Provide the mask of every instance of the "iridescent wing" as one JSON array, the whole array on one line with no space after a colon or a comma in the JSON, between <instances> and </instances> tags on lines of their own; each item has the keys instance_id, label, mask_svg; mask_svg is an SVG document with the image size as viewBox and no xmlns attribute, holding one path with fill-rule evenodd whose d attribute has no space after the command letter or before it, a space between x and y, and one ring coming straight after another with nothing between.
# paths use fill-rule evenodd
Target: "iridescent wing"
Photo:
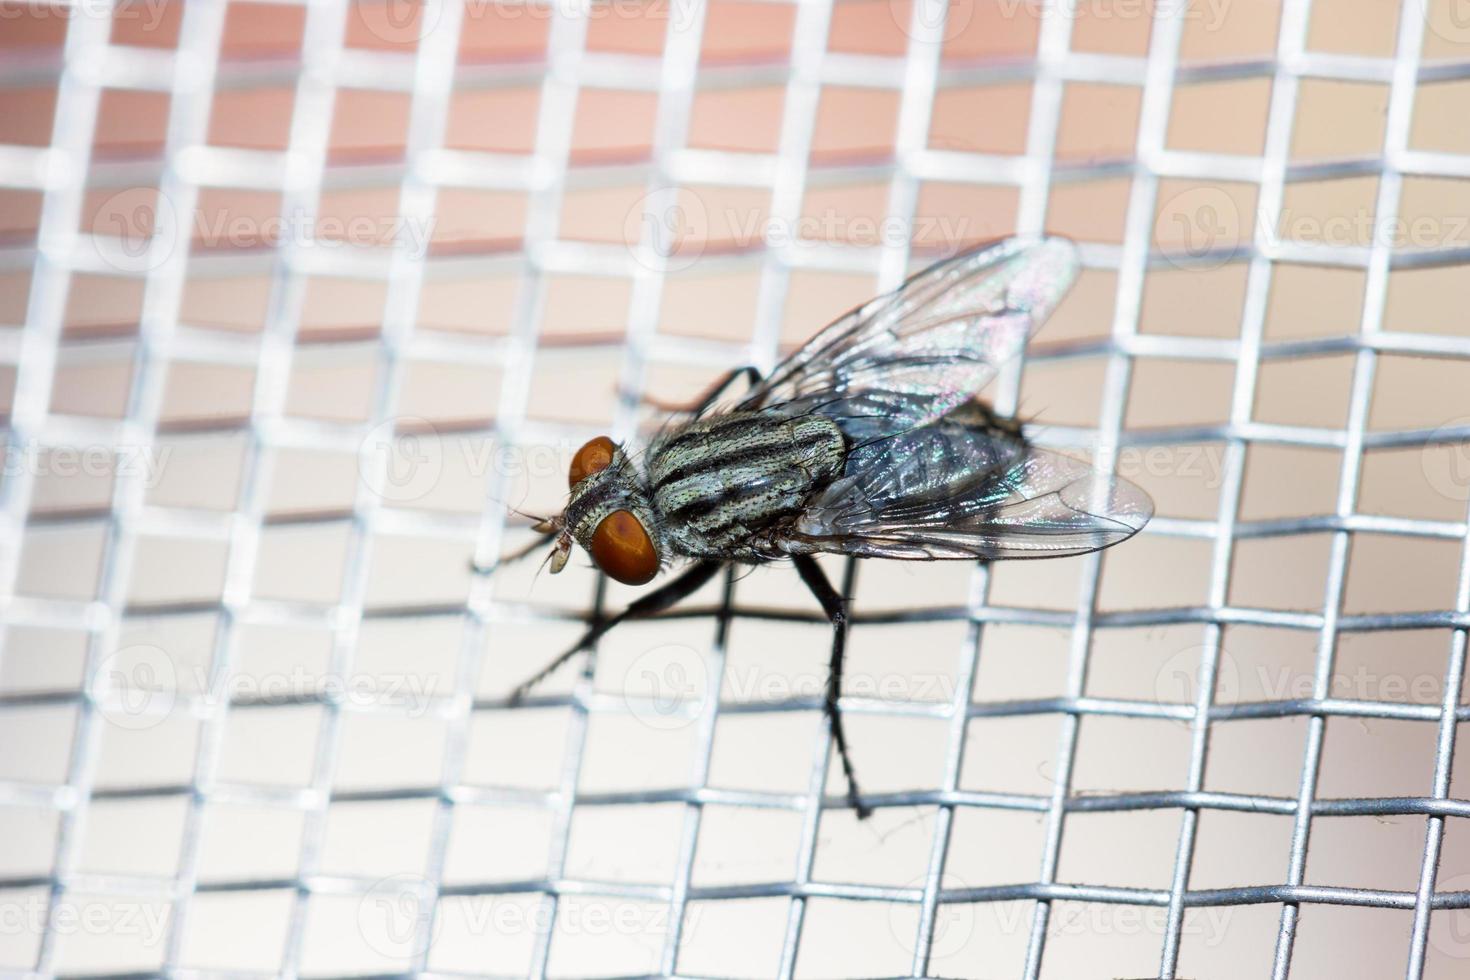
<instances>
[{"instance_id":1,"label":"iridescent wing","mask_svg":"<svg viewBox=\"0 0 1470 980\"><path fill-rule=\"evenodd\" d=\"M859 439L882 437L937 420L970 399L993 377L1000 366L1015 357L1069 289L1078 269L1075 246L1064 238L1011 238L955 256L914 275L895 291L867 302L831 324L779 365L738 404L734 410L775 409L787 415L814 410L854 425L843 427Z\"/></svg>"},{"instance_id":2,"label":"iridescent wing","mask_svg":"<svg viewBox=\"0 0 1470 980\"><path fill-rule=\"evenodd\" d=\"M788 416L818 413L836 420L850 446L842 475L811 498L801 513L762 530L773 553L829 552L901 558L1009 558L1072 555L1107 547L1136 533L1152 515L1152 503L1145 492L1123 479L1102 474L1085 463L1030 445L1016 424L997 418L974 397L1005 363L1017 356L1069 289L1079 268L1074 245L1063 238L1008 239L940 262L836 321L779 365L732 409Z\"/></svg>"},{"instance_id":3,"label":"iridescent wing","mask_svg":"<svg viewBox=\"0 0 1470 980\"><path fill-rule=\"evenodd\" d=\"M1140 530L1153 514L1153 503L1145 492L1127 480L1101 473L1084 462L1031 445L1015 431L1003 431L987 423L980 410L965 407L933 425L909 430L853 452L842 477L827 487L778 534L781 549L793 554L816 551L908 559L1003 559L1076 555L1115 545Z\"/></svg>"}]
</instances>

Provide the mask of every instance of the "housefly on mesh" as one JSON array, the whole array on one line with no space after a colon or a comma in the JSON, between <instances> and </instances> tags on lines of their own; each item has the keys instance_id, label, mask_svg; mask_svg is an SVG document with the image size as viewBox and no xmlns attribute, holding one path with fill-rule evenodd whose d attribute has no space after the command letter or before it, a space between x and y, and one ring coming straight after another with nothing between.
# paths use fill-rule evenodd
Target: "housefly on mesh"
<instances>
[{"instance_id":1,"label":"housefly on mesh","mask_svg":"<svg viewBox=\"0 0 1470 980\"><path fill-rule=\"evenodd\" d=\"M1075 556L1108 547L1135 535L1152 516L1152 501L1140 487L1030 443L1019 421L997 415L976 395L1051 313L1075 279L1079 261L1069 240L1052 238L1003 240L941 261L835 321L763 378L751 366L735 370L657 432L640 455L601 436L580 447L569 467L570 497L563 512L535 526L552 543L551 572L564 568L574 543L586 550L602 573L629 585L646 585L671 563L689 563L678 576L614 616L591 625L576 644L515 690L512 702L620 622L657 613L695 592L727 565L790 560L832 624L831 660L823 705L847 782L849 803L863 817L870 811L860 796L838 707L847 621L846 602L812 556L822 553L907 560L989 560ZM744 375L751 387L731 405L718 400Z\"/></svg>"}]
</instances>

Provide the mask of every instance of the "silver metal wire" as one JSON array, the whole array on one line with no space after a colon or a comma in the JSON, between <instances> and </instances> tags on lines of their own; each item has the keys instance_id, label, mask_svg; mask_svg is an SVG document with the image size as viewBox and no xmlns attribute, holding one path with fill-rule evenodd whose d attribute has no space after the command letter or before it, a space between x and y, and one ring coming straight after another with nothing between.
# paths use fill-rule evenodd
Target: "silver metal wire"
<instances>
[{"instance_id":1,"label":"silver metal wire","mask_svg":"<svg viewBox=\"0 0 1470 980\"><path fill-rule=\"evenodd\" d=\"M1247 181L1259 188L1259 213L1275 216L1291 183L1341 176L1377 176L1377 220L1397 216L1405 177L1470 178L1470 157L1412 149L1408 134L1419 88L1470 78L1470 61L1424 62L1421 0L1406 0L1392 59L1307 51L1310 0L1285 0L1274 58L1181 68L1177 61L1187 4L1159 3L1145 57L1073 52L1068 4L1048 5L1033 60L942 63L943 0L915 2L901 57L828 51L832 0L797 2L789 62L700 66L703 4L690 0L671 18L661 57L588 51L585 3L552 3L545 62L458 66L463 1L426 0L421 15L435 23L412 54L344 47L348 0L308 1L299 59L246 62L218 58L226 4L190 0L175 51L144 51L109 43L111 2L73 6L63 52L0 65L0 87L57 90L50 146L0 146L0 187L42 192L37 241L0 247L0 268L32 272L25 324L0 336L0 359L17 377L5 435L10 446L150 445L169 429L161 419L164 371L181 362L253 368L251 411L193 431L238 434L248 442L236 509L218 514L147 503L138 474L119 477L106 507L33 515L34 474L18 468L0 482L0 613L8 635L19 627L86 629L88 677L115 650L124 618L219 614L207 691L178 698L203 726L191 779L182 785L98 786L99 711L108 689L0 695L0 713L58 704L78 706L75 739L63 784L0 783L0 806L49 807L61 816L50 875L0 880L0 890L44 887L53 906L79 891L148 896L173 903L163 974L204 975L180 965L191 895L289 889L295 901L281 974L301 972L309 903L320 894L363 894L375 883L321 870L329 802L428 799L436 805L425 897L533 893L552 922L565 895L600 894L667 904L671 918L658 970L679 973L680 928L690 903L776 896L790 899L779 974L794 974L810 898L911 903L920 909L912 975L927 975L935 920L946 904L1034 901L1024 977L1041 975L1053 902L1075 900L1166 909L1158 976L1175 976L1186 909L1254 904L1281 906L1272 976L1287 977L1303 904L1372 906L1413 911L1406 975L1423 975L1431 911L1470 908L1470 893L1435 890L1447 820L1470 816L1450 784L1470 627L1470 549L1464 550L1453 609L1356 616L1342 613L1350 540L1358 532L1465 541L1468 522L1378 516L1355 511L1365 451L1470 439L1470 427L1368 432L1370 397L1381 354L1470 359L1470 336L1385 331L1383 317L1390 270L1470 263L1470 246L1417 252L1383 243L1327 248L1276 240L1260 228L1230 252L1183 259L1244 263L1249 278L1238 339L1167 338L1138 331L1145 273L1167 260L1150 246L1161 179ZM1031 359L1097 358L1108 365L1098 428L1052 427L1046 438L1067 447L1215 444L1224 449L1224 481L1214 519L1157 518L1145 533L1211 542L1209 599L1196 607L1097 612L1100 555L1084 558L1083 591L1068 613L992 604L988 570L976 569L966 605L856 616L854 629L881 622L957 621L969 624L954 699L930 706L845 698L845 711L938 718L948 725L942 781L935 790L875 795L874 805L936 807L935 833L922 888L835 884L813 875L826 782L829 746L818 744L805 793L738 791L708 786L717 715L816 710L815 699L717 705L698 720L699 760L688 788L656 792L578 790L590 716L627 710L627 701L593 691L590 662L571 695L533 698L528 707L572 707L560 785L546 793L472 786L462 779L474 717L518 708L470 694L494 627L549 615L496 597L495 576L477 577L464 606L368 604L369 562L378 532L475 542L479 560L502 549L504 485L490 485L480 518L398 509L361 486L351 508L290 517L298 525L345 528L349 538L340 600L322 607L253 595L277 452L289 448L359 454L365 467L384 465L362 448L365 433L396 418L406 368L417 361L499 365L505 380L494 420L465 430L513 444L583 438L585 433L526 417L550 275L573 270L628 278L633 291L620 351L625 389L639 393L650 364L773 363L791 272L811 268L870 272L891 287L909 266L908 248L760 248L704 261L759 271L759 301L748 347L682 340L657 333L665 249L656 220L632 249L558 238L567 192L613 181L646 185L648 215L659 215L681 185L712 184L769 189L771 220L795 222L808 189L858 180L887 183L889 215L912 219L924 181L1016 187L1018 232L1045 230L1052 186L1108 178L1130 181L1123 244L1082 243L1085 265L1117 272L1111 335L1106 342L1042 346ZM216 775L228 716L280 706L230 696L229 678L245 625L328 625L333 674L350 674L365 620L451 618L464 625L454 690L430 702L450 730L438 787L341 790L331 784L349 714L370 709L324 694L290 699L325 709L309 785L297 791L230 785ZM529 200L523 240L515 250L462 258L288 244L259 254L191 255L186 218L205 187L282 190L282 213L314 211L322 191L361 186L397 188L401 217L429 219L444 188L521 191ZM133 276L146 284L123 420L60 416L50 408L68 298L78 273ZM1316 793L1328 718L1409 720L1436 726L1433 790L1428 797L1321 798ZM1061 843L1069 815L1167 808L1183 814L1169 888L1128 888L1057 880ZM575 879L566 872L573 808L684 803L674 882L654 887ZM1079 795L1071 779L1084 717L1172 719L1190 726L1188 783L1178 791ZM1319 817L1423 815L1426 833L1417 888L1410 892L1307 884L1304 875L1310 835ZM1204 626L1197 701L1180 705L1086 695L1090 649L1099 630L1176 624ZM1453 631L1439 706L1335 698L1330 687L1337 638L1346 634L1436 627ZM147 797L189 801L180 872L169 881L78 872L79 826L94 801ZM804 819L797 871L788 881L702 888L691 880L704 805L789 809ZM454 808L473 803L539 805L553 814L554 852L544 879L443 883ZM307 819L295 878L200 882L200 825L207 802L255 802L301 810ZM1248 77L1272 80L1265 148L1259 157L1170 150L1164 138L1177 84ZM1315 633L1319 651L1311 697L1219 705L1212 700L1222 629L1243 624ZM1382 153L1325 163L1290 162L1300 83L1314 79L1381 83L1390 93ZM1205 790L1212 727L1224 719L1305 717L1308 734L1295 798ZM1280 814L1294 819L1289 862L1278 885L1198 890L1189 881L1200 813L1211 810ZM1004 794L960 789L970 719L1046 714L1063 717L1050 795ZM1228 423L1132 431L1123 424L1135 359L1157 356L1237 364ZM1363 269L1368 296L1356 333L1313 340L1269 341L1263 336L1272 270L1285 261ZM956 812L970 807L1033 812L1045 819L1043 859L1032 883L978 888L943 887ZM1331 535L1331 567L1320 611L1287 612L1232 604L1230 579L1237 542L1307 532ZM1312 519L1240 520L1246 449L1261 443L1342 451L1336 511ZM977 705L969 694L990 624L1031 624L1071 630L1064 696ZM936 91L1018 81L1034 86L1024 154L1009 157L930 148L927 137ZM1335 352L1354 356L1350 413L1342 430L1254 421L1251 413L1262 363ZM471 338L415 328L423 282L448 261L468 270L522 269L527 281L504 338ZM358 424L299 421L283 411L294 356L316 344L370 351L378 369L368 421ZM820 90L833 83L897 91L901 105L893 156L854 164L810 162ZM1136 151L1125 159L1053 162L1065 84L1100 81L1143 89ZM695 90L739 84L784 87L779 149L773 154L734 154L687 145ZM129 601L129 570L142 535L220 541L229 555L218 602ZM573 116L580 89L656 92L657 127L647 160L573 166ZM539 84L535 151L527 157L446 148L443 134L453 92ZM75 602L20 591L22 542L37 526L102 526L106 535L96 599ZM413 104L403 158L348 168L327 159L334 97L349 88L410 93ZM175 209L161 220L141 272L119 272L99 234L78 230L86 193L155 180ZM205 136L214 92L271 85L296 88L289 146L281 152L210 147ZM325 273L387 284L382 334L371 339L298 337L305 277ZM111 87L170 95L167 143L160 159L91 161L100 95ZM268 273L272 290L263 334L230 336L181 321L181 296L188 277ZM739 617L817 621L817 616L739 605L732 580L720 605L674 612L712 621L711 705L718 701L725 627ZM57 972L57 932L43 933L32 972ZM531 975L547 973L553 930L537 936ZM1019 373L1000 383L999 407L1015 408ZM624 399L613 432L632 431L636 402ZM430 971L425 941L410 972Z\"/></svg>"}]
</instances>

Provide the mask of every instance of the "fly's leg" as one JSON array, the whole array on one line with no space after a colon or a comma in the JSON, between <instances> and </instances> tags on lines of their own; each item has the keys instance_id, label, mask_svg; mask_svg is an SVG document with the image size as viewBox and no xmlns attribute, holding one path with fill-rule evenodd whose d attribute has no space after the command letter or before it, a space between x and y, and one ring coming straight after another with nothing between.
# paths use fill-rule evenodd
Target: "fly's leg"
<instances>
[{"instance_id":1,"label":"fly's leg","mask_svg":"<svg viewBox=\"0 0 1470 980\"><path fill-rule=\"evenodd\" d=\"M697 403L692 412L696 416L701 415L713 405L729 386L742 376L746 378L748 385L752 388L762 380L762 376L758 369L751 365L745 365L730 372L710 389Z\"/></svg>"},{"instance_id":2,"label":"fly's leg","mask_svg":"<svg viewBox=\"0 0 1470 980\"><path fill-rule=\"evenodd\" d=\"M530 690L577 653L588 648L602 636L624 620L646 617L669 608L695 592L712 578L724 564L720 561L708 560L692 566L676 578L656 590L641 597L620 613L606 620L597 621L590 625L579 641L513 690L508 700L513 704L521 701Z\"/></svg>"},{"instance_id":3,"label":"fly's leg","mask_svg":"<svg viewBox=\"0 0 1470 980\"><path fill-rule=\"evenodd\" d=\"M475 574L488 574L500 567L520 560L541 548L557 536L559 532L555 530L538 532L538 537L522 548L502 556L489 564L483 565L477 564L472 558L469 563L471 572Z\"/></svg>"},{"instance_id":4,"label":"fly's leg","mask_svg":"<svg viewBox=\"0 0 1470 980\"><path fill-rule=\"evenodd\" d=\"M838 704L840 692L847 627L847 616L844 597L834 588L816 560L806 555L794 557L794 564L801 577L823 608L833 627L833 637L828 677L825 691L824 708L847 782L849 801L861 820L871 816L871 809L862 801L856 780Z\"/></svg>"},{"instance_id":5,"label":"fly's leg","mask_svg":"<svg viewBox=\"0 0 1470 980\"><path fill-rule=\"evenodd\" d=\"M743 375L752 387L761 381L762 377L760 373L754 366L746 365L729 372L695 401L687 404L675 404L664 402L647 395L640 396L642 401L661 411L673 413L689 414L696 417L700 416L712 406L730 385Z\"/></svg>"}]
</instances>

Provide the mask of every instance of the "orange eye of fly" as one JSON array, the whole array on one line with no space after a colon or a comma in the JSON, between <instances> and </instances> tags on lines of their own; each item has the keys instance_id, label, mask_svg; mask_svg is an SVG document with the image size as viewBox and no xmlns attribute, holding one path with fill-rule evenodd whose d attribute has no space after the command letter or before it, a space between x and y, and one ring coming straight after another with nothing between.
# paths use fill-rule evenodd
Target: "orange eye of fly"
<instances>
[{"instance_id":1,"label":"orange eye of fly","mask_svg":"<svg viewBox=\"0 0 1470 980\"><path fill-rule=\"evenodd\" d=\"M651 580L658 573L659 561L650 537L638 519L628 510L618 510L609 515L600 522L593 534L590 551L595 562L606 574L618 581L630 585L641 585Z\"/></svg>"},{"instance_id":2,"label":"orange eye of fly","mask_svg":"<svg viewBox=\"0 0 1470 980\"><path fill-rule=\"evenodd\" d=\"M572 459L569 470L569 487L574 487L585 478L608 467L613 459L615 447L611 439L605 436L600 436L589 441L579 449Z\"/></svg>"}]
</instances>

